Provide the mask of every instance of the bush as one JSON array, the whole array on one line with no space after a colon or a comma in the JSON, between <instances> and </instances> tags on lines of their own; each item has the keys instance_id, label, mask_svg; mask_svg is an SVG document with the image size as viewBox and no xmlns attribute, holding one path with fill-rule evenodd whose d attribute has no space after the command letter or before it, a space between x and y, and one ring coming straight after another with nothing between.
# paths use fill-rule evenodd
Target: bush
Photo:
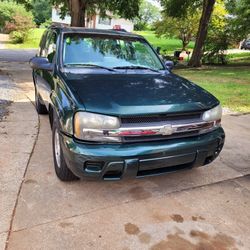
<instances>
[{"instance_id":1,"label":"bush","mask_svg":"<svg viewBox=\"0 0 250 250\"><path fill-rule=\"evenodd\" d=\"M17 15L13 16L13 20L9 22L7 22L5 26L5 30L6 30L10 33L10 37L13 43L23 43L27 36L30 29L35 27L34 26L32 16L24 16L20 14L15 14Z\"/></svg>"},{"instance_id":2,"label":"bush","mask_svg":"<svg viewBox=\"0 0 250 250\"><path fill-rule=\"evenodd\" d=\"M13 17L17 14L21 15L22 16L33 17L31 13L27 11L23 5L17 4L13 1L0 1L0 30L6 32L7 34L8 30L7 28L5 31L5 25L10 22L13 21Z\"/></svg>"},{"instance_id":3,"label":"bush","mask_svg":"<svg viewBox=\"0 0 250 250\"><path fill-rule=\"evenodd\" d=\"M47 20L39 26L41 27L39 28L47 28L51 26L52 22L52 20L50 19L48 20Z\"/></svg>"},{"instance_id":4,"label":"bush","mask_svg":"<svg viewBox=\"0 0 250 250\"><path fill-rule=\"evenodd\" d=\"M10 36L12 43L16 44L19 43L23 43L24 41L23 33L22 32L14 31L12 31Z\"/></svg>"}]
</instances>

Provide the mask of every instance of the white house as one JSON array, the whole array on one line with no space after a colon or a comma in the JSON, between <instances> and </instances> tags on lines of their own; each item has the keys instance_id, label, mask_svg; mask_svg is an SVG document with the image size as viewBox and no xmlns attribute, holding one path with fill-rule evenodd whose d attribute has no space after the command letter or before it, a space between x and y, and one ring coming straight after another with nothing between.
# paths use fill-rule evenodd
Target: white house
<instances>
[{"instance_id":1,"label":"white house","mask_svg":"<svg viewBox=\"0 0 250 250\"><path fill-rule=\"evenodd\" d=\"M107 13L108 17L103 18L98 14L95 15L86 19L86 27L90 28L103 29L111 29L115 28L124 29L128 31L128 32L132 32L134 29L134 25L132 21L112 15L112 13ZM60 23L68 25L70 25L71 21L71 18L68 14L63 20L60 16L60 10L56 8L52 8L52 23Z\"/></svg>"}]
</instances>

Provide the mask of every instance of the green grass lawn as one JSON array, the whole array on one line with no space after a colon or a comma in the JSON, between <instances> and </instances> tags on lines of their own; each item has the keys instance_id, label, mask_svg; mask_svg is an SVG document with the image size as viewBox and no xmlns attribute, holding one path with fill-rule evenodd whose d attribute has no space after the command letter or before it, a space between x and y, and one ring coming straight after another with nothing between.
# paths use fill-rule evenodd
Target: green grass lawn
<instances>
[{"instance_id":1,"label":"green grass lawn","mask_svg":"<svg viewBox=\"0 0 250 250\"><path fill-rule=\"evenodd\" d=\"M250 66L246 66L244 67L212 67L200 69L176 69L175 73L184 77L196 83L216 96L221 102L224 107L227 107L233 111L242 112L250 112Z\"/></svg>"},{"instance_id":2,"label":"green grass lawn","mask_svg":"<svg viewBox=\"0 0 250 250\"><path fill-rule=\"evenodd\" d=\"M154 32L155 31L136 31L136 33L143 36L155 47L161 47L163 52L165 49L168 55L169 54L173 54L175 50L179 50L182 48L182 44L181 40L172 38L157 38ZM188 47L192 49L194 46L194 42L191 42Z\"/></svg>"},{"instance_id":3,"label":"green grass lawn","mask_svg":"<svg viewBox=\"0 0 250 250\"><path fill-rule=\"evenodd\" d=\"M38 48L40 41L42 35L45 30L46 29L36 28L35 29L31 29L28 34L27 38L24 43L20 44L12 44L11 42L7 44L7 47L10 48L22 49L27 48Z\"/></svg>"},{"instance_id":4,"label":"green grass lawn","mask_svg":"<svg viewBox=\"0 0 250 250\"><path fill-rule=\"evenodd\" d=\"M245 52L243 53L239 53L231 54L227 55L227 58L229 62L229 65L250 65L250 52Z\"/></svg>"}]
</instances>

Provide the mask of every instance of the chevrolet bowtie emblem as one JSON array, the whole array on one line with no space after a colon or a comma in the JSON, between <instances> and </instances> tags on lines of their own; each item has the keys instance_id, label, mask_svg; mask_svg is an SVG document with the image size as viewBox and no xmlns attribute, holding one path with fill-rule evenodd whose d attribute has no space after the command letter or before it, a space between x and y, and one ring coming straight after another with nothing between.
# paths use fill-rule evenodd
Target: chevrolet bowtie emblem
<instances>
[{"instance_id":1,"label":"chevrolet bowtie emblem","mask_svg":"<svg viewBox=\"0 0 250 250\"><path fill-rule=\"evenodd\" d=\"M173 127L171 126L173 125L165 125L165 126L161 128L159 132L163 135L172 135L175 131Z\"/></svg>"}]
</instances>

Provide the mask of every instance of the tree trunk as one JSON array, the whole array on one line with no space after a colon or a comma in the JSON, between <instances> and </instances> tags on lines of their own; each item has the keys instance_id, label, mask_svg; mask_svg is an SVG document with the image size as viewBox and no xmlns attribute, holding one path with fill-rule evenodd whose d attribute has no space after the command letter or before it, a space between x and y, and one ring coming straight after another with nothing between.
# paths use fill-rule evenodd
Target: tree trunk
<instances>
[{"instance_id":1,"label":"tree trunk","mask_svg":"<svg viewBox=\"0 0 250 250\"><path fill-rule=\"evenodd\" d=\"M79 0L70 0L70 6L71 22L71 26L78 27L85 27L85 21L86 5L85 1Z\"/></svg>"},{"instance_id":2,"label":"tree trunk","mask_svg":"<svg viewBox=\"0 0 250 250\"><path fill-rule=\"evenodd\" d=\"M179 38L182 42L182 51L186 51L188 44L190 43L191 37L190 35L184 32L182 32L179 37Z\"/></svg>"},{"instance_id":3,"label":"tree trunk","mask_svg":"<svg viewBox=\"0 0 250 250\"><path fill-rule=\"evenodd\" d=\"M200 67L201 65L201 60L203 52L203 48L207 35L209 22L213 11L214 3L215 5L215 0L203 0L203 8L198 31L195 46L192 55L192 56L188 64L190 66L196 67Z\"/></svg>"},{"instance_id":4,"label":"tree trunk","mask_svg":"<svg viewBox=\"0 0 250 250\"><path fill-rule=\"evenodd\" d=\"M70 0L70 8L71 22L71 26L78 26L79 22L79 16L80 8L80 4L79 0Z\"/></svg>"},{"instance_id":5,"label":"tree trunk","mask_svg":"<svg viewBox=\"0 0 250 250\"><path fill-rule=\"evenodd\" d=\"M188 39L186 35L184 35L182 39L182 51L186 51L186 47L187 47L190 41Z\"/></svg>"}]
</instances>

